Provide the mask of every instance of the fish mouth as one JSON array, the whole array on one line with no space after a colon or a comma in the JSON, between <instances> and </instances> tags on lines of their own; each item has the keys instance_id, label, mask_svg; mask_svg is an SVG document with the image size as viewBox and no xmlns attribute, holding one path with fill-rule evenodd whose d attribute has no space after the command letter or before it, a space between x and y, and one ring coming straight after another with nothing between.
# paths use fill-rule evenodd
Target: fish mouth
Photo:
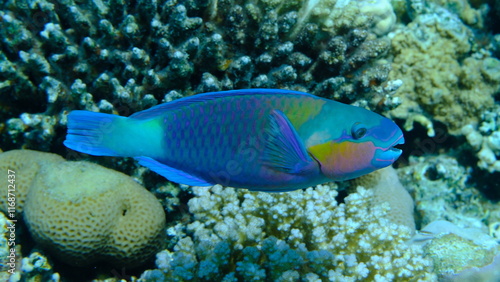
<instances>
[{"instance_id":1,"label":"fish mouth","mask_svg":"<svg viewBox=\"0 0 500 282\"><path fill-rule=\"evenodd\" d=\"M396 140L395 140L391 146L384 150L385 152L389 151L394 153L396 154L400 154L402 153L402 149L394 147L405 143L404 136L402 135Z\"/></svg>"},{"instance_id":2,"label":"fish mouth","mask_svg":"<svg viewBox=\"0 0 500 282\"><path fill-rule=\"evenodd\" d=\"M372 165L376 168L381 168L386 167L390 165L396 161L401 155L402 153L402 149L394 147L401 144L404 144L404 139L402 135L397 139L389 146L385 148L379 148L375 152L375 153L374 157L372 161Z\"/></svg>"}]
</instances>

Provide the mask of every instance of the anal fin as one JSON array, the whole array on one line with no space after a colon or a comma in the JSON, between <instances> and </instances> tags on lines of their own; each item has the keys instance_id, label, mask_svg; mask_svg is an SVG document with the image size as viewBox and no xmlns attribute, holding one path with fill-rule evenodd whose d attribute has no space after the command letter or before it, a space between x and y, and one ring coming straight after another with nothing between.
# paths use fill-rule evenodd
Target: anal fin
<instances>
[{"instance_id":1,"label":"anal fin","mask_svg":"<svg viewBox=\"0 0 500 282\"><path fill-rule=\"evenodd\" d=\"M136 160L138 160L139 164L146 167L159 174L171 181L192 186L211 186L216 183L209 183L205 181L183 171L182 170L176 169L161 163L149 157L142 156L140 157L135 157Z\"/></svg>"}]
</instances>

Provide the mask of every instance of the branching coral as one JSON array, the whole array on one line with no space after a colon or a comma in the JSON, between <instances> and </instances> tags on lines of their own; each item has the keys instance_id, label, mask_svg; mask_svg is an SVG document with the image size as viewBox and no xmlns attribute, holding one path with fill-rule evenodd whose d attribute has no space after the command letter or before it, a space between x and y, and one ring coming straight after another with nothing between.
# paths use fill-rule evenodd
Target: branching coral
<instances>
[{"instance_id":1,"label":"branching coral","mask_svg":"<svg viewBox=\"0 0 500 282\"><path fill-rule=\"evenodd\" d=\"M157 265L160 269L145 272L141 278L151 279L160 275L164 279L187 280L221 280L225 281L270 279L278 281L304 279L329 279L335 281L354 281L362 279L381 281L389 280L396 281L433 279L430 263L421 256L421 250L417 247L408 247L404 242L412 236L409 228L391 223L385 216L390 208L387 204L371 206L372 191L361 187L354 193L345 198L345 203L337 203L334 198L338 195L333 185L310 188L303 191L276 194L248 192L215 186L208 189L204 187L193 187L195 197L189 201L189 211L194 214L194 222L188 225L185 235L178 231L180 238L173 251L165 250L157 255Z\"/></svg>"},{"instance_id":2,"label":"branching coral","mask_svg":"<svg viewBox=\"0 0 500 282\"><path fill-rule=\"evenodd\" d=\"M384 87L390 68L387 63L372 63L386 52L389 46L388 42L375 34L375 27L384 20L379 17L379 8L391 14L390 6L379 5L387 1L363 1L354 5L354 1L244 1L240 0L198 1L173 0L164 2L144 1L125 2L40 0L27 5L22 1L8 1L0 5L0 81L0 86L6 98L1 101L0 117L7 122L2 136L8 147L17 148L23 145L28 148L50 150L56 133L65 125L65 116L69 110L82 109L127 115L170 99L165 94L175 90L183 96L199 92L256 87L296 89L349 102L365 99L374 104L394 90ZM301 15L311 13L299 23ZM373 93L379 98L372 102Z\"/></svg>"},{"instance_id":3,"label":"branching coral","mask_svg":"<svg viewBox=\"0 0 500 282\"><path fill-rule=\"evenodd\" d=\"M390 209L386 217L392 222L398 224L406 226L411 229L412 232L415 232L414 207L413 199L412 198L406 189L401 183L398 177L396 170L391 166L389 166L358 178L351 181L353 185L368 187L373 190L374 195L372 199L372 205L379 205L386 202L389 205Z\"/></svg>"}]
</instances>

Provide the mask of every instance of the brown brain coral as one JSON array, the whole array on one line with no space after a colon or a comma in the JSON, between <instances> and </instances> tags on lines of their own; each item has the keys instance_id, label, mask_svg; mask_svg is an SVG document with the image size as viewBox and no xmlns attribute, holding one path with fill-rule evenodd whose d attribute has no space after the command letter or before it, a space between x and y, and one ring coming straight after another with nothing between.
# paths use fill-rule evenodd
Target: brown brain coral
<instances>
[{"instance_id":1,"label":"brown brain coral","mask_svg":"<svg viewBox=\"0 0 500 282\"><path fill-rule=\"evenodd\" d=\"M29 182L23 209L24 219L35 241L55 256L72 265L83 266L101 261L105 261L117 266L137 266L153 255L159 249L165 223L165 214L163 208L157 199L143 187L124 174L87 162L68 162L61 158L58 162L54 160L56 155L31 151L18 150L8 152L13 158L0 158L0 167L12 167L12 163L16 164L18 183ZM34 173L30 181L22 181L23 175L30 175L26 172ZM38 164L37 170L33 167Z\"/></svg>"}]
</instances>

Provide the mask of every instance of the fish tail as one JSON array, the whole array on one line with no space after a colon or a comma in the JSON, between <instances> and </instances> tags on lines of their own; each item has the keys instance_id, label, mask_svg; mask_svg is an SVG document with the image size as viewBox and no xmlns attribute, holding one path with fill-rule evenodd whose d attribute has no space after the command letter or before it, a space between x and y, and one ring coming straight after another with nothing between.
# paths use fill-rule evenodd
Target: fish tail
<instances>
[{"instance_id":1,"label":"fish tail","mask_svg":"<svg viewBox=\"0 0 500 282\"><path fill-rule=\"evenodd\" d=\"M122 156L117 148L113 148L115 142L110 141L115 135L117 127L115 122L120 119L124 120L127 118L116 115L77 110L71 112L68 116L68 131L64 145L73 150L88 154L102 156Z\"/></svg>"}]
</instances>

